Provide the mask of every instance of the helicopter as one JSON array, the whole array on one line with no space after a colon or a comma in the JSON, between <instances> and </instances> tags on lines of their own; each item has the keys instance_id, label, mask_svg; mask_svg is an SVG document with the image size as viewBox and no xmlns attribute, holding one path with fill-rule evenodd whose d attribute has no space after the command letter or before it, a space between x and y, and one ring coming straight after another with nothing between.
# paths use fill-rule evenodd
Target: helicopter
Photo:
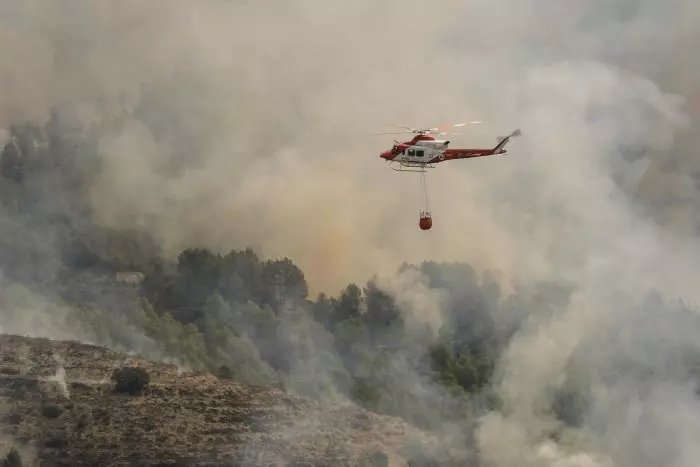
<instances>
[{"instance_id":1,"label":"helicopter","mask_svg":"<svg viewBox=\"0 0 700 467\"><path fill-rule=\"evenodd\" d=\"M521 136L521 130L517 129L507 136L497 138L497 144L491 148L464 149L460 148L449 148L450 140L437 140L430 134L446 135L457 134L453 133L439 132L440 128L420 129L411 128L403 125L392 125L406 130L396 133L379 133L385 134L412 133L416 135L410 140L402 142L396 141L392 148L381 152L379 157L392 164L391 168L396 171L404 171L423 172L428 168L434 168L437 163L453 160L481 157L507 153L505 147L512 137ZM457 127L466 125L465 122L451 125ZM393 166L397 162L399 167ZM479 121L469 123L480 123Z\"/></svg>"},{"instance_id":2,"label":"helicopter","mask_svg":"<svg viewBox=\"0 0 700 467\"><path fill-rule=\"evenodd\" d=\"M413 128L403 125L392 125L403 129L405 131L389 133L378 133L384 134L412 133L416 135L409 141L400 142L396 140L392 148L381 152L378 156L387 161L393 170L398 171L421 172L421 189L422 207L419 218L419 226L421 230L426 231L432 229L432 217L427 192L425 173L427 168L434 168L437 163L454 160L488 156L507 153L505 147L512 137L521 136L521 130L517 129L507 136L497 137L497 144L491 148L478 148L474 149L456 148L449 148L450 140L437 140L431 134L444 135L449 135L457 133L440 132L440 128L420 129ZM466 122L451 125L457 127L465 126ZM479 121L471 121L472 124L482 123ZM394 167L394 163L398 163L398 168Z\"/></svg>"}]
</instances>

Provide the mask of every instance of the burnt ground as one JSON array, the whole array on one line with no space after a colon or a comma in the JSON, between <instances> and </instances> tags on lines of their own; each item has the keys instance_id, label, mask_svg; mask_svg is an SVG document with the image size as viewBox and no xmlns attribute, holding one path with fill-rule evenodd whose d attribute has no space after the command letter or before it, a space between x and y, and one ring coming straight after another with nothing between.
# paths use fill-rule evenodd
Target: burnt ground
<instances>
[{"instance_id":1,"label":"burnt ground","mask_svg":"<svg viewBox=\"0 0 700 467\"><path fill-rule=\"evenodd\" d=\"M23 456L24 465L61 466L211 465L273 465L341 466L346 465L388 465L369 461L377 452L388 456L390 466L406 465L405 458L418 450L426 451L429 437L399 419L375 414L351 405L327 404L291 396L278 389L248 386L220 380L208 373L193 372L183 373L176 366L139 360L139 365L149 371L151 384L142 396L132 396L114 393L111 372L128 362L130 358L104 348L77 343L0 334L0 452L14 444Z\"/></svg>"}]
</instances>

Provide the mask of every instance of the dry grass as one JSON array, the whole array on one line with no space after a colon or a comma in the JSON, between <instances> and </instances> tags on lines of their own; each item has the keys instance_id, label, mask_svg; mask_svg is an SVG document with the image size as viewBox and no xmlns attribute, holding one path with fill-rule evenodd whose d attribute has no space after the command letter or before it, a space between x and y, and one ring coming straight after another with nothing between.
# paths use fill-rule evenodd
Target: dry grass
<instances>
[{"instance_id":1,"label":"dry grass","mask_svg":"<svg viewBox=\"0 0 700 467\"><path fill-rule=\"evenodd\" d=\"M109 376L114 369L128 362L124 356L102 348L75 343L1 335L0 340L0 410L2 432L24 445L32 445L40 458L55 460L70 465L131 465L134 460L163 463L178 461L188 465L288 465L292 459L312 465L369 465L366 459L379 450L390 455L390 467L405 465L400 459L402 447L426 441L426 436L399 420L374 414L357 408L337 405L322 405L314 401L291 397L279 389L246 386L220 380L208 373L180 373L175 366L138 360L151 376L151 384L142 397L114 394ZM56 375L60 364L65 370L65 381Z\"/></svg>"}]
</instances>

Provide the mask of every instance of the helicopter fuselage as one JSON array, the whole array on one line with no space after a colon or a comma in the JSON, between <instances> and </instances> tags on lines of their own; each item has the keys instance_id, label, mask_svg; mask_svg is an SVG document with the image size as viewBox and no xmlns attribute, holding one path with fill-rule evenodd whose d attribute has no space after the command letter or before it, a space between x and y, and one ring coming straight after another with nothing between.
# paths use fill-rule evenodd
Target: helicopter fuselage
<instances>
[{"instance_id":1,"label":"helicopter fuselage","mask_svg":"<svg viewBox=\"0 0 700 467\"><path fill-rule=\"evenodd\" d=\"M450 141L446 140L438 140L422 134L415 136L412 140L401 143L397 142L391 149L381 152L379 156L391 164L395 162L404 167L417 167L423 169L437 163L451 160L481 157L506 153L505 147L511 137L520 136L520 130L516 130L508 136L498 138L497 146L490 148L475 148L469 149L465 148L453 149L448 148Z\"/></svg>"},{"instance_id":2,"label":"helicopter fuselage","mask_svg":"<svg viewBox=\"0 0 700 467\"><path fill-rule=\"evenodd\" d=\"M425 164L429 163L432 161L439 160L441 156L448 147L450 141L432 140L433 141L425 140L423 141L419 141L412 145L398 148L398 154L393 159L394 162L404 163Z\"/></svg>"}]
</instances>

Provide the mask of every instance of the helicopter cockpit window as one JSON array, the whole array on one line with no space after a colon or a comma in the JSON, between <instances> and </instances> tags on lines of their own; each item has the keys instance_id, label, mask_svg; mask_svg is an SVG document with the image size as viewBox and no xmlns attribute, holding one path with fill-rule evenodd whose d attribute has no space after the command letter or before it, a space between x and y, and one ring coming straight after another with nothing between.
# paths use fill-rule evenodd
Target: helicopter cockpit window
<instances>
[{"instance_id":1,"label":"helicopter cockpit window","mask_svg":"<svg viewBox=\"0 0 700 467\"><path fill-rule=\"evenodd\" d=\"M414 157L415 153L415 150L413 149L408 149L407 151L407 155L410 157Z\"/></svg>"}]
</instances>

